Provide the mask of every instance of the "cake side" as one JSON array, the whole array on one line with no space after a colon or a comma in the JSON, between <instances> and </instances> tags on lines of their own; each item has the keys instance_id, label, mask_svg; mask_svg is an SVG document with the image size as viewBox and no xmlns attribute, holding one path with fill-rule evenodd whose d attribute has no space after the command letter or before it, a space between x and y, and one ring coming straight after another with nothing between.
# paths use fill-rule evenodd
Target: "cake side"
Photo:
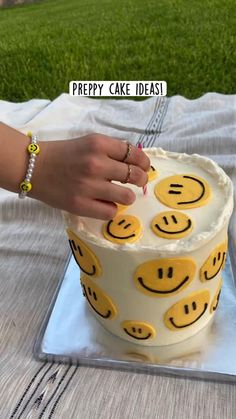
<instances>
[{"instance_id":1,"label":"cake side","mask_svg":"<svg viewBox=\"0 0 236 419\"><path fill-rule=\"evenodd\" d=\"M184 340L198 332L212 319L217 307L222 284L221 273L226 261L228 223L233 207L233 190L231 181L219 166L209 159L201 156L166 152L161 149L145 149L151 160L152 172L148 186L148 194L144 196L141 188L129 185L136 192L136 202L127 208L120 208L116 217L108 222L70 215L66 214L66 223L71 249L81 270L81 286L88 303L88 307L106 329L118 336L131 342L149 346L169 345ZM130 236L134 242L129 242Z\"/></svg>"}]
</instances>

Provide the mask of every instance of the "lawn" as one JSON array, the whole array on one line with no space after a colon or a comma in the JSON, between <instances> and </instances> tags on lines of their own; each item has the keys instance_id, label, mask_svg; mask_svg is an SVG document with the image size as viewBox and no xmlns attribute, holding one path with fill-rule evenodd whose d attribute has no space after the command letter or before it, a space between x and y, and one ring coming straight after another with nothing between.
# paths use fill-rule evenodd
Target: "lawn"
<instances>
[{"instance_id":1,"label":"lawn","mask_svg":"<svg viewBox=\"0 0 236 419\"><path fill-rule=\"evenodd\" d=\"M234 28L235 0L151 0L46 0L37 3L0 10L0 99L15 101L22 101L37 97L53 99L62 92L68 92L68 84L70 80L166 80L168 85L168 96L179 94L191 98L195 98L209 91L215 91L228 94L235 93L235 68L236 64Z\"/></svg>"}]
</instances>

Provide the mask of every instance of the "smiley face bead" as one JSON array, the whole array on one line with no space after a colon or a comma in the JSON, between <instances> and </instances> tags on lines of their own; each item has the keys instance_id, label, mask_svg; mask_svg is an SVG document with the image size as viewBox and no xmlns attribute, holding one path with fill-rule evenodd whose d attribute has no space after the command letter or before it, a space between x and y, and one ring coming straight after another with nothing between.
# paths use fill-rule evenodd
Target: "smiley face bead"
<instances>
[{"instance_id":1,"label":"smiley face bead","mask_svg":"<svg viewBox=\"0 0 236 419\"><path fill-rule=\"evenodd\" d=\"M31 143L27 148L27 149L30 154L34 153L32 154L38 155L40 151L40 149L39 145L35 143Z\"/></svg>"},{"instance_id":2,"label":"smiley face bead","mask_svg":"<svg viewBox=\"0 0 236 419\"><path fill-rule=\"evenodd\" d=\"M20 187L21 191L25 193L29 192L32 188L32 184L29 182L23 181L22 183L21 181Z\"/></svg>"}]
</instances>

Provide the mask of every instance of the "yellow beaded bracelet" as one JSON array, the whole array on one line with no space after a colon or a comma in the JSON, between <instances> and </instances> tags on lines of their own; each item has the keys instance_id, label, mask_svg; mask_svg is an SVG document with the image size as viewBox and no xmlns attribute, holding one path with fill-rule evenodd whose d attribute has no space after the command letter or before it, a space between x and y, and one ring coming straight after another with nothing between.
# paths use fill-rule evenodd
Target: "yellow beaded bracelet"
<instances>
[{"instance_id":1,"label":"yellow beaded bracelet","mask_svg":"<svg viewBox=\"0 0 236 419\"><path fill-rule=\"evenodd\" d=\"M23 199L32 188L31 178L32 178L36 158L40 151L40 147L37 143L37 137L36 135L31 133L32 132L28 132L27 135L31 140L30 144L27 148L27 150L29 154L30 155L28 168L24 180L20 183L20 187L19 198Z\"/></svg>"}]
</instances>

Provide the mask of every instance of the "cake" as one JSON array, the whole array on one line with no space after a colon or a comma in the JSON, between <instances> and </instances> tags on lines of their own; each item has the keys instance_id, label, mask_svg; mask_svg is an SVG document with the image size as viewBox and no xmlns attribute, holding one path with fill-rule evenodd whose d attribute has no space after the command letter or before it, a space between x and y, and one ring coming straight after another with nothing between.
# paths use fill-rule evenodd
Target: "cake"
<instances>
[{"instance_id":1,"label":"cake","mask_svg":"<svg viewBox=\"0 0 236 419\"><path fill-rule=\"evenodd\" d=\"M215 162L203 156L168 152L158 148L143 149L151 161L151 168L148 174L147 194L143 194L143 190L133 185L128 185L136 194L136 201L130 206L117 205L117 215L111 220L105 221L66 214L67 233L72 252L81 272L80 278L82 291L89 309L106 330L121 338L140 345L159 346L173 344L184 340L195 334L208 324L213 317L218 304L222 283L222 271L226 262L228 225L233 207L233 189L231 180Z\"/></svg>"}]
</instances>

